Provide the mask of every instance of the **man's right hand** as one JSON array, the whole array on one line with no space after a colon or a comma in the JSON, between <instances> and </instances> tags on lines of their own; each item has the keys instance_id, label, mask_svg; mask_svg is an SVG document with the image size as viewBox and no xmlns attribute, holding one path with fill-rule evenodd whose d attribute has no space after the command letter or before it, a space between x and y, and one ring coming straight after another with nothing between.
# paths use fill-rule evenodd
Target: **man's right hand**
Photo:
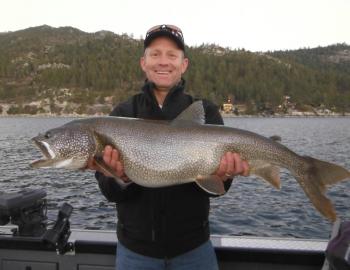
<instances>
[{"instance_id":1,"label":"man's right hand","mask_svg":"<svg viewBox=\"0 0 350 270\"><path fill-rule=\"evenodd\" d=\"M113 149L111 146L107 145L104 150L103 153L103 159L104 163L110 167L115 173L119 178L126 182L130 180L128 178L125 174L123 165L120 158L120 155L117 149ZM108 177L113 177L113 175L109 173L105 172L103 172L99 169L94 160L95 159L90 159L87 165L87 169L89 169L101 172L103 174Z\"/></svg>"}]
</instances>

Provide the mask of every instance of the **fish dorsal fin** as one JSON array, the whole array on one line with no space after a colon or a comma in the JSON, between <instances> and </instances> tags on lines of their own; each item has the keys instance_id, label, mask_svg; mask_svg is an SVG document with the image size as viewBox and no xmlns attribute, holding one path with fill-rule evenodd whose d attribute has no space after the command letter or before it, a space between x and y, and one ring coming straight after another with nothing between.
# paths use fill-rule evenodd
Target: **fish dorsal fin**
<instances>
[{"instance_id":1,"label":"fish dorsal fin","mask_svg":"<svg viewBox=\"0 0 350 270\"><path fill-rule=\"evenodd\" d=\"M175 125L175 126L179 125L183 126L184 125L201 125L205 123L205 113L203 105L203 103L200 99L199 101L196 101L193 103L186 109L174 119L171 123L171 125Z\"/></svg>"}]
</instances>

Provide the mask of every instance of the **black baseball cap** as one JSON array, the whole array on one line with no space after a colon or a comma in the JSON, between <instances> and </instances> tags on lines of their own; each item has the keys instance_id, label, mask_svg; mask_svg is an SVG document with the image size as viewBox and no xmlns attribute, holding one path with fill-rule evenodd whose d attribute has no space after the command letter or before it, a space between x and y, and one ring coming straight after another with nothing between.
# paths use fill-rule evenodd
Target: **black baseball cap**
<instances>
[{"instance_id":1,"label":"black baseball cap","mask_svg":"<svg viewBox=\"0 0 350 270\"><path fill-rule=\"evenodd\" d=\"M151 28L147 31L146 36L144 42L144 49L146 49L154 39L159 37L164 36L168 37L174 41L181 50L185 51L185 47L183 34L180 28L174 25L162 24L163 25L158 25Z\"/></svg>"}]
</instances>

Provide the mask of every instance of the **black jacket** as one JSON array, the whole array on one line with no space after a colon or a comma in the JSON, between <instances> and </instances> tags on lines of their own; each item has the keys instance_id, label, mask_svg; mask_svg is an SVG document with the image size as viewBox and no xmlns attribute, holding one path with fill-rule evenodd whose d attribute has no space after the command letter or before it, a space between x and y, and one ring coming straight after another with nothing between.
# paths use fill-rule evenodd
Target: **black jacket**
<instances>
[{"instance_id":1,"label":"black jacket","mask_svg":"<svg viewBox=\"0 0 350 270\"><path fill-rule=\"evenodd\" d=\"M205 192L194 183L158 188L146 188L133 183L123 191L114 179L106 177L97 172L96 175L101 191L108 200L116 203L118 217L117 230L117 235L120 242L129 249L142 255L160 258L169 258L179 255L199 246L209 239L209 225L208 221L209 211L209 194ZM158 104L153 93L153 83L145 83L141 93L132 97L127 101L116 106L110 115L115 116L132 117L148 119L172 120L191 104L194 100L191 96L184 93L184 80L179 85L175 86L168 94L161 109ZM216 106L210 102L203 100L207 124L224 124ZM226 190L230 187L231 181L225 181Z\"/></svg>"}]
</instances>

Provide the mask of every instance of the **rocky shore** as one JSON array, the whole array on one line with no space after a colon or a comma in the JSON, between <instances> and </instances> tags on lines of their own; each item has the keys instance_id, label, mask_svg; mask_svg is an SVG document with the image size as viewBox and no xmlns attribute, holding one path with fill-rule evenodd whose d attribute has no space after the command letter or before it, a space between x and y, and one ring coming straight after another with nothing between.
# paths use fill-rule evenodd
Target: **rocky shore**
<instances>
[{"instance_id":1,"label":"rocky shore","mask_svg":"<svg viewBox=\"0 0 350 270\"><path fill-rule=\"evenodd\" d=\"M258 114L254 115L242 114L237 115L232 113L221 113L222 117L225 118L246 117L253 117L274 118L281 118L285 117L287 118L308 117L350 117L350 113L346 112L347 113L334 113L336 112L330 113L325 113L305 112L299 112L297 113L290 113L282 114L278 113L272 114L266 115L268 114Z\"/></svg>"},{"instance_id":2,"label":"rocky shore","mask_svg":"<svg viewBox=\"0 0 350 270\"><path fill-rule=\"evenodd\" d=\"M30 111L30 107L25 106L35 106L31 104L22 105L21 110L15 111L12 109L17 105L11 104L0 103L0 117L16 117L20 116L31 117L84 117L101 116L105 116L109 114L113 107L111 104L104 104L84 105L84 112L78 110L81 110L81 105L75 104L60 104L56 103L54 107L55 111L53 112L49 109L53 106L38 107L34 110ZM329 112L330 111L322 112L318 111L308 111L307 112L295 111L283 114L282 113L266 114L262 113L256 114L246 114L243 112L238 114L221 112L222 118L249 117L267 117L271 118L292 117L350 117L350 112L343 113ZM25 113L24 111L28 110L31 112Z\"/></svg>"}]
</instances>

